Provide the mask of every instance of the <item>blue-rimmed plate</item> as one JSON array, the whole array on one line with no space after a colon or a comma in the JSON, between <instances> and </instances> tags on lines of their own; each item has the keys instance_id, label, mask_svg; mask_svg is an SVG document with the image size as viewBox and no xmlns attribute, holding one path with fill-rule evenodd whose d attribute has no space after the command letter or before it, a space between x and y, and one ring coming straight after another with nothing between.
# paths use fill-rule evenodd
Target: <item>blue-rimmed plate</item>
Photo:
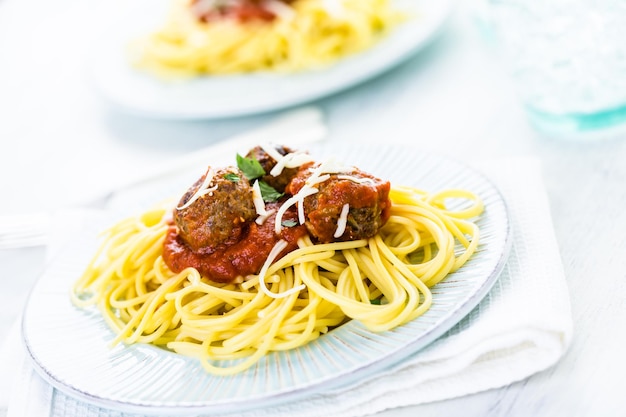
<instances>
[{"instance_id":1,"label":"blue-rimmed plate","mask_svg":"<svg viewBox=\"0 0 626 417\"><path fill-rule=\"evenodd\" d=\"M235 376L217 377L206 373L197 361L152 346L140 345L111 347L110 342L115 337L96 310L79 310L69 301L69 289L80 274L97 246L96 233L109 225L110 217L90 222L57 257L32 291L23 316L23 336L28 353L37 371L50 383L67 394L103 407L147 414L168 414L185 415L243 411L248 409L279 405L328 390L336 390L366 379L414 354L451 328L473 309L487 293L502 270L510 244L510 229L505 202L490 181L461 162L422 152L414 147L365 146L347 143L323 143L310 146L310 153L321 160L331 155L399 185L411 185L431 191L455 187L471 190L483 199L486 209L478 222L481 232L479 249L466 265L433 288L433 307L421 317L391 331L373 334L354 320L298 349L269 354L249 370ZM174 179L120 195L115 200L115 208L139 207L147 201L157 201L174 190L184 190L189 183ZM232 165L235 155L226 155L222 165ZM198 177L204 168L198 167Z\"/></svg>"}]
</instances>

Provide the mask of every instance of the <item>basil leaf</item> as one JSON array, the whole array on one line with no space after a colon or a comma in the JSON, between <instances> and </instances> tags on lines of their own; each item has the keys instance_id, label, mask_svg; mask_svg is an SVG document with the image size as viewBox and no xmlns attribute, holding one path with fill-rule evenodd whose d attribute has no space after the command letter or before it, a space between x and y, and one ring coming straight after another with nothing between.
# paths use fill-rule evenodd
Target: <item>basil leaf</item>
<instances>
[{"instance_id":1,"label":"basil leaf","mask_svg":"<svg viewBox=\"0 0 626 417\"><path fill-rule=\"evenodd\" d=\"M236 183L240 181L240 177L236 174L232 173L228 173L224 175L224 178L232 182L234 182Z\"/></svg>"},{"instance_id":2,"label":"basil leaf","mask_svg":"<svg viewBox=\"0 0 626 417\"><path fill-rule=\"evenodd\" d=\"M258 181L261 194L263 198L264 202L274 202L284 195L284 194L277 191L272 187L263 181Z\"/></svg>"},{"instance_id":3,"label":"basil leaf","mask_svg":"<svg viewBox=\"0 0 626 417\"><path fill-rule=\"evenodd\" d=\"M237 167L243 172L247 179L252 180L260 177L266 174L264 170L259 161L253 158L246 158L237 153L236 157L237 163Z\"/></svg>"},{"instance_id":4,"label":"basil leaf","mask_svg":"<svg viewBox=\"0 0 626 417\"><path fill-rule=\"evenodd\" d=\"M285 227L293 227L297 225L298 223L298 222L294 220L286 219L281 222L281 225Z\"/></svg>"},{"instance_id":5,"label":"basil leaf","mask_svg":"<svg viewBox=\"0 0 626 417\"><path fill-rule=\"evenodd\" d=\"M370 302L373 305L381 305L381 300L379 299L371 299Z\"/></svg>"}]
</instances>

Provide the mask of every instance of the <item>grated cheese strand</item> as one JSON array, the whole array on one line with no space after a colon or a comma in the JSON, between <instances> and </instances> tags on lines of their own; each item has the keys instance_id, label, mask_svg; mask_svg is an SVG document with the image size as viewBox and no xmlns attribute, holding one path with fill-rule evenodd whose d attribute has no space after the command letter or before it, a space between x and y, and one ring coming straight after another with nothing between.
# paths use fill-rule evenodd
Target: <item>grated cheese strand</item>
<instances>
[{"instance_id":1,"label":"grated cheese strand","mask_svg":"<svg viewBox=\"0 0 626 417\"><path fill-rule=\"evenodd\" d=\"M285 154L287 155L282 155L272 143L264 143L259 145L270 157L276 161L275 165L272 169L269 174L275 177L281 174L284 168L294 168L299 167L314 160L311 156L304 152L298 151Z\"/></svg>"},{"instance_id":2,"label":"grated cheese strand","mask_svg":"<svg viewBox=\"0 0 626 417\"><path fill-rule=\"evenodd\" d=\"M307 287L303 284L299 285L281 293L275 293L270 291L267 287L265 281L265 277L270 266L281 252L287 247L288 243L284 240L279 240L274 246L270 252L266 260L259 273L259 281L262 292L266 295L272 298L278 299L279 298L284 298Z\"/></svg>"},{"instance_id":3,"label":"grated cheese strand","mask_svg":"<svg viewBox=\"0 0 626 417\"><path fill-rule=\"evenodd\" d=\"M270 175L275 177L281 174L284 168L296 168L313 161L310 155L300 152L296 152L292 153L289 153L283 156L270 171Z\"/></svg>"},{"instance_id":4,"label":"grated cheese strand","mask_svg":"<svg viewBox=\"0 0 626 417\"><path fill-rule=\"evenodd\" d=\"M276 216L275 223L275 233L280 234L282 227L282 217L286 212L288 208L297 203L300 203L298 207L299 211L299 224L304 224L305 220L303 212L300 218L300 207L303 207L303 202L305 198L318 192L319 191L317 188L305 186L294 195L284 202L279 209Z\"/></svg>"},{"instance_id":5,"label":"grated cheese strand","mask_svg":"<svg viewBox=\"0 0 626 417\"><path fill-rule=\"evenodd\" d=\"M278 162L279 160L283 158L283 155L278 152L278 151L274 145L270 143L262 143L258 146L260 146L262 150L268 154L271 158Z\"/></svg>"},{"instance_id":6,"label":"grated cheese strand","mask_svg":"<svg viewBox=\"0 0 626 417\"><path fill-rule=\"evenodd\" d=\"M307 179L306 184L308 186L313 186L326 181L330 178L330 174L325 174L323 175L318 176L314 177L311 177Z\"/></svg>"},{"instance_id":7,"label":"grated cheese strand","mask_svg":"<svg viewBox=\"0 0 626 417\"><path fill-rule=\"evenodd\" d=\"M313 172L314 175L329 174L343 174L351 172L356 169L352 166L348 166L344 165L340 162L334 158L329 158L320 164Z\"/></svg>"},{"instance_id":8,"label":"grated cheese strand","mask_svg":"<svg viewBox=\"0 0 626 417\"><path fill-rule=\"evenodd\" d=\"M369 178L359 178L349 175L337 175L338 180L339 179L348 180L359 184L370 183L370 184L375 185L375 181L373 179Z\"/></svg>"},{"instance_id":9,"label":"grated cheese strand","mask_svg":"<svg viewBox=\"0 0 626 417\"><path fill-rule=\"evenodd\" d=\"M213 186L214 187L207 188L213 180L214 175L214 171L210 167L206 173L204 181L201 185L187 202L182 206L176 207L177 210L182 210L192 205L196 200L205 195L217 190L217 185Z\"/></svg>"},{"instance_id":10,"label":"grated cheese strand","mask_svg":"<svg viewBox=\"0 0 626 417\"><path fill-rule=\"evenodd\" d=\"M338 238L342 236L344 234L347 224L347 218L349 210L349 203L348 205L347 203L343 205L341 213L337 223L337 227L335 232L333 236L334 238Z\"/></svg>"},{"instance_id":11,"label":"grated cheese strand","mask_svg":"<svg viewBox=\"0 0 626 417\"><path fill-rule=\"evenodd\" d=\"M259 215L255 221L257 224L262 225L274 212L274 210L267 211L263 198L258 180L256 180L252 187L253 201L257 215Z\"/></svg>"},{"instance_id":12,"label":"grated cheese strand","mask_svg":"<svg viewBox=\"0 0 626 417\"><path fill-rule=\"evenodd\" d=\"M306 220L304 209L304 197L300 199L299 199L297 203L297 207L298 221L300 225L305 224Z\"/></svg>"}]
</instances>

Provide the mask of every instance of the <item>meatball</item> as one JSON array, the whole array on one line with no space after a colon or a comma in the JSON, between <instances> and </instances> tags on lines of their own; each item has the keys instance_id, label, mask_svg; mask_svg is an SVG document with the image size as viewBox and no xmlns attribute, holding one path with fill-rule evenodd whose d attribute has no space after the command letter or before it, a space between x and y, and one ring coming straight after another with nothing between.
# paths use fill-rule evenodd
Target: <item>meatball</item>
<instances>
[{"instance_id":1,"label":"meatball","mask_svg":"<svg viewBox=\"0 0 626 417\"><path fill-rule=\"evenodd\" d=\"M239 240L245 232L246 222L254 220L257 215L253 200L252 188L241 171L236 168L231 167L214 170L210 169L184 194L174 212L174 220L181 238L192 250L210 252L217 246L221 244L231 244ZM207 183L207 175L212 176Z\"/></svg>"},{"instance_id":2,"label":"meatball","mask_svg":"<svg viewBox=\"0 0 626 417\"><path fill-rule=\"evenodd\" d=\"M389 197L390 185L389 181L383 181L369 174L355 168L350 172L339 174L332 174L327 180L315 185L320 191L305 198L304 202L305 224L311 236L320 242L325 243L336 241L348 241L373 237L389 218L391 203ZM302 169L286 188L288 193L295 194L304 186L311 173L310 169ZM340 226L340 220L344 208L348 208L345 229Z\"/></svg>"},{"instance_id":3,"label":"meatball","mask_svg":"<svg viewBox=\"0 0 626 417\"><path fill-rule=\"evenodd\" d=\"M276 166L277 161L265 151L263 147L257 146L249 151L246 157L249 158L256 159L262 166L266 174L261 179L280 193L284 192L287 185L291 180L299 171L299 167L291 168L284 168L279 175L275 176L270 174L271 170ZM276 151L283 156L294 152L294 150L284 146L275 146Z\"/></svg>"}]
</instances>

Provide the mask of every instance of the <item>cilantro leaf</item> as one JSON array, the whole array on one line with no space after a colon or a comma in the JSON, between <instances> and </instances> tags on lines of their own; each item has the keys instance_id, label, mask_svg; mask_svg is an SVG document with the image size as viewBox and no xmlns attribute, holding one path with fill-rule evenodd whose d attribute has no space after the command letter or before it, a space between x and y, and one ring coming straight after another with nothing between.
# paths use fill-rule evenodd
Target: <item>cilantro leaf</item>
<instances>
[{"instance_id":1,"label":"cilantro leaf","mask_svg":"<svg viewBox=\"0 0 626 417\"><path fill-rule=\"evenodd\" d=\"M265 182L263 181L258 181L261 194L263 198L264 202L275 202L285 194L279 192Z\"/></svg>"},{"instance_id":2,"label":"cilantro leaf","mask_svg":"<svg viewBox=\"0 0 626 417\"><path fill-rule=\"evenodd\" d=\"M237 167L243 172L247 179L252 180L260 177L266 174L263 168L257 159L244 157L237 153L236 157L237 163Z\"/></svg>"}]
</instances>

